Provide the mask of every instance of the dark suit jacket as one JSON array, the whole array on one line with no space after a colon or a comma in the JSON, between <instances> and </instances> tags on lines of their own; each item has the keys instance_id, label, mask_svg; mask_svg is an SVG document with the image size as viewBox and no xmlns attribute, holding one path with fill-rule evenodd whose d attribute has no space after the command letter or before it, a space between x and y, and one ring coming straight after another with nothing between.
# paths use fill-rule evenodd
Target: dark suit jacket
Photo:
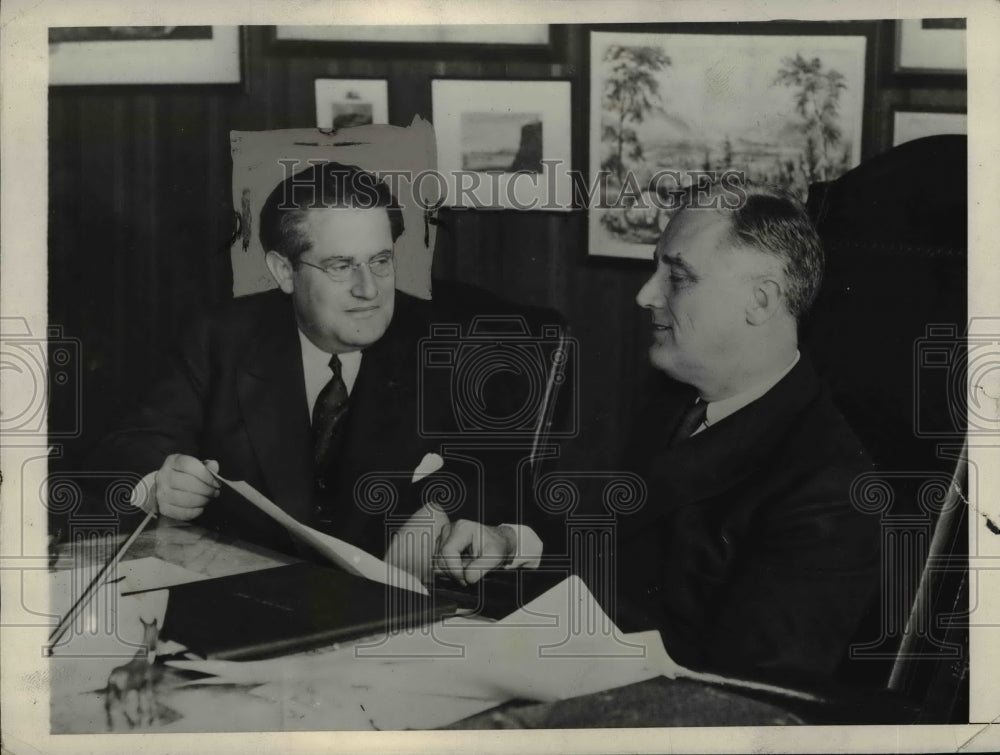
<instances>
[{"instance_id":1,"label":"dark suit jacket","mask_svg":"<svg viewBox=\"0 0 1000 755\"><path fill-rule=\"evenodd\" d=\"M650 499L639 513L621 518L618 539L619 619L626 628L660 628L669 655L683 665L788 682L830 681L863 614L878 587L879 521L851 505L851 481L871 467L867 454L826 393L805 357L765 396L668 450L662 447L693 393L661 412L644 435Z\"/></svg>"},{"instance_id":2,"label":"dark suit jacket","mask_svg":"<svg viewBox=\"0 0 1000 755\"><path fill-rule=\"evenodd\" d=\"M98 447L93 463L99 467L145 474L158 469L167 455L178 453L218 460L222 477L246 481L298 519L382 556L387 543L387 519L405 518L420 505L420 490L432 480L450 482L457 466L453 462L418 486L410 484L412 473L426 453L438 451L440 443L419 437L418 340L428 335L430 304L397 291L394 318L382 339L364 350L359 374L351 392L348 417L340 430L337 457L322 491L316 483L300 344L290 299L278 290L238 299L192 328L142 407ZM219 499L210 503L200 522L281 550L294 550L285 531L238 496L226 490ZM465 484L464 508L451 514L470 518L477 488L463 468L456 475ZM426 404L424 411L451 411L445 400ZM366 487L377 478L384 484Z\"/></svg>"}]
</instances>

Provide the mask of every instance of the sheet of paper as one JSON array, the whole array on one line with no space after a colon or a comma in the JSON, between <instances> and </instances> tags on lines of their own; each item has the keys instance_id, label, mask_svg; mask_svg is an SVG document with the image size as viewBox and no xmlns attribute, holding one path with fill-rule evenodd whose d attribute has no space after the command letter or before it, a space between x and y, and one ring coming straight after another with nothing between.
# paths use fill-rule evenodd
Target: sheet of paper
<instances>
[{"instance_id":1,"label":"sheet of paper","mask_svg":"<svg viewBox=\"0 0 1000 755\"><path fill-rule=\"evenodd\" d=\"M397 568L351 544L302 524L247 483L243 481L231 481L213 473L217 479L238 493L263 512L282 525L291 533L305 542L333 563L348 572L374 581L426 595L428 591L418 579L407 572Z\"/></svg>"},{"instance_id":2,"label":"sheet of paper","mask_svg":"<svg viewBox=\"0 0 1000 755\"><path fill-rule=\"evenodd\" d=\"M173 586L207 579L206 576L155 557L144 557L120 562L108 575L101 589L105 602L111 600L116 589L118 596L126 596L135 593L143 593ZM61 616L69 609L85 588L96 572L92 567L60 571L28 573L27 588L43 579L48 581L52 613ZM45 594L39 589L30 594Z\"/></svg>"},{"instance_id":3,"label":"sheet of paper","mask_svg":"<svg viewBox=\"0 0 1000 755\"><path fill-rule=\"evenodd\" d=\"M120 585L120 594L125 595L135 592L157 589L208 579L207 575L198 573L156 557L146 557L120 562L118 566L118 577L124 577Z\"/></svg>"}]
</instances>

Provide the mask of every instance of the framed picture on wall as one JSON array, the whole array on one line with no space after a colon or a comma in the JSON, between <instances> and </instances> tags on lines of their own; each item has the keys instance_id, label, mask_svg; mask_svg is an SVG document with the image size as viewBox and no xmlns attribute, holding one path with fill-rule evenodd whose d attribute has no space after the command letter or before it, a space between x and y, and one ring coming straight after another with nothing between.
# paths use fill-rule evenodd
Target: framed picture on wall
<instances>
[{"instance_id":1,"label":"framed picture on wall","mask_svg":"<svg viewBox=\"0 0 1000 755\"><path fill-rule=\"evenodd\" d=\"M756 24L752 32L764 27L771 33L725 33L689 33L591 30L589 40L589 254L649 260L684 187L735 171L755 181L779 185L805 200L810 183L834 179L859 164L862 157L862 128L866 97L866 62L873 53L869 29L852 34L805 32L796 23Z\"/></svg>"},{"instance_id":2,"label":"framed picture on wall","mask_svg":"<svg viewBox=\"0 0 1000 755\"><path fill-rule=\"evenodd\" d=\"M965 75L967 70L966 55L966 18L933 18L929 19L905 19L896 21L895 69L897 73L932 74L948 74Z\"/></svg>"},{"instance_id":3,"label":"framed picture on wall","mask_svg":"<svg viewBox=\"0 0 1000 755\"><path fill-rule=\"evenodd\" d=\"M534 24L452 24L448 25L281 25L273 27L270 46L273 51L295 54L327 54L371 58L385 57L448 58L534 60L554 60L563 54L566 38L566 27L562 25Z\"/></svg>"},{"instance_id":4,"label":"framed picture on wall","mask_svg":"<svg viewBox=\"0 0 1000 755\"><path fill-rule=\"evenodd\" d=\"M388 79L378 79L317 78L315 82L315 93L317 128L326 133L349 127L388 123Z\"/></svg>"},{"instance_id":5,"label":"framed picture on wall","mask_svg":"<svg viewBox=\"0 0 1000 755\"><path fill-rule=\"evenodd\" d=\"M157 26L95 27L49 27L49 84L54 85L238 84L242 81L240 38L240 26Z\"/></svg>"},{"instance_id":6,"label":"framed picture on wall","mask_svg":"<svg viewBox=\"0 0 1000 755\"><path fill-rule=\"evenodd\" d=\"M566 211L572 209L570 174L572 159L571 108L571 82L567 80L519 80L433 79L432 84L432 119L436 135L438 164L447 206L467 208Z\"/></svg>"},{"instance_id":7,"label":"framed picture on wall","mask_svg":"<svg viewBox=\"0 0 1000 755\"><path fill-rule=\"evenodd\" d=\"M895 108L893 112L892 141L893 146L928 136L944 134L968 134L967 117L966 112L957 110L922 108Z\"/></svg>"}]
</instances>

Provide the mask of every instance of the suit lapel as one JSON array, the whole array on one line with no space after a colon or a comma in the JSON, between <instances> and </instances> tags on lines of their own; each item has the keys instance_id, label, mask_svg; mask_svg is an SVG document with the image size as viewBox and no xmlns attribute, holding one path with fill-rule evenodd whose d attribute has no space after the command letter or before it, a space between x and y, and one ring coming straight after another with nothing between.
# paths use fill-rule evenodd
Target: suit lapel
<instances>
[{"instance_id":1,"label":"suit lapel","mask_svg":"<svg viewBox=\"0 0 1000 755\"><path fill-rule=\"evenodd\" d=\"M389 329L381 339L364 350L360 371L351 394L349 417L337 470L337 500L332 501L338 525L338 536L374 549L384 548L385 528L384 515L400 516L409 504L406 498L408 483L403 479L419 462L419 440L417 412L417 338L408 325L407 311L397 299L397 309ZM366 474L384 472L401 493L395 509L374 514L367 513L372 507L355 500L357 479Z\"/></svg>"},{"instance_id":2,"label":"suit lapel","mask_svg":"<svg viewBox=\"0 0 1000 755\"><path fill-rule=\"evenodd\" d=\"M648 478L650 499L646 507L635 517L629 517L631 525L644 524L676 508L714 497L737 486L759 468L787 434L790 426L806 406L818 397L820 385L812 367L803 355L795 368L765 395L721 421L671 448L663 450L653 456ZM678 422L683 407L672 422Z\"/></svg>"},{"instance_id":3,"label":"suit lapel","mask_svg":"<svg viewBox=\"0 0 1000 755\"><path fill-rule=\"evenodd\" d=\"M417 398L418 336L412 329L405 295L397 293L397 309L389 328L381 339L364 350L360 371L351 398L351 412L350 443L357 456L367 457L362 460L365 467L372 467L374 458L384 458L398 464L409 460L400 458L399 451L413 444L418 438Z\"/></svg>"},{"instance_id":4,"label":"suit lapel","mask_svg":"<svg viewBox=\"0 0 1000 755\"><path fill-rule=\"evenodd\" d=\"M310 430L300 343L292 308L286 296L282 295L276 304L260 322L260 336L255 349L238 369L237 388L241 412L270 497L291 515L305 522L310 510L312 478L312 452L309 444Z\"/></svg>"}]
</instances>

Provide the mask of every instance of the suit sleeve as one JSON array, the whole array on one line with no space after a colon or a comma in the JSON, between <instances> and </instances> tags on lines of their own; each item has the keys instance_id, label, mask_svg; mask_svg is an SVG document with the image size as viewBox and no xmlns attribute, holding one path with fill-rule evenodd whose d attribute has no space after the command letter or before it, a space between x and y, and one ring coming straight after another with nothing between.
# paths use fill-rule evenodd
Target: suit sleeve
<instances>
[{"instance_id":1,"label":"suit sleeve","mask_svg":"<svg viewBox=\"0 0 1000 755\"><path fill-rule=\"evenodd\" d=\"M202 449L198 446L204 421L210 366L210 327L206 321L188 331L182 343L165 362L162 373L140 405L127 414L116 430L102 440L90 455L90 468L134 473L145 475L158 469L169 454L178 453L199 456Z\"/></svg>"},{"instance_id":2,"label":"suit sleeve","mask_svg":"<svg viewBox=\"0 0 1000 755\"><path fill-rule=\"evenodd\" d=\"M709 621L711 637L707 644L707 665L730 671L792 683L831 679L847 651L847 647L878 586L879 529L877 520L855 510L846 499L799 499L795 505L785 505L768 512L739 568L737 577L728 584Z\"/></svg>"}]
</instances>

